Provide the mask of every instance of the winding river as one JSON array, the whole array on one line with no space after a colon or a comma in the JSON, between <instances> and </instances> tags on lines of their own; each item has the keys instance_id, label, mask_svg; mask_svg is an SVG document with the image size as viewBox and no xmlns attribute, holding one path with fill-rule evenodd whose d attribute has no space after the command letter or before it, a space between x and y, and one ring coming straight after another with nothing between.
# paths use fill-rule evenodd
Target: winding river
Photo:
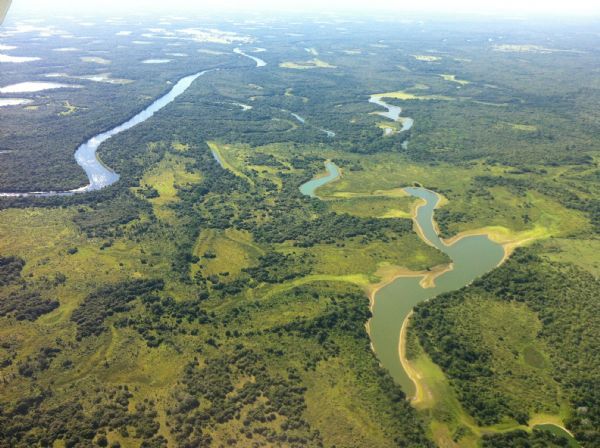
<instances>
[{"instance_id":1,"label":"winding river","mask_svg":"<svg viewBox=\"0 0 600 448\"><path fill-rule=\"evenodd\" d=\"M334 163L330 161L326 161L325 166L327 171L326 175L317 177L305 183L300 186L300 192L305 195L311 197L316 197L316 190L320 187L335 180L340 177L341 171L339 167Z\"/></svg>"},{"instance_id":2,"label":"winding river","mask_svg":"<svg viewBox=\"0 0 600 448\"><path fill-rule=\"evenodd\" d=\"M113 184L119 179L119 175L113 170L102 163L97 156L97 151L100 145L112 137L133 127L149 119L157 112L172 102L189 88L194 81L211 70L207 70L184 77L175 84L168 93L154 101L153 103L121 125L96 135L78 147L75 153L76 162L84 169L90 183L77 189L62 191L49 191L14 193L0 193L4 197L17 197L38 196L43 197L61 195L69 195L97 190Z\"/></svg>"},{"instance_id":3,"label":"winding river","mask_svg":"<svg viewBox=\"0 0 600 448\"><path fill-rule=\"evenodd\" d=\"M400 106L391 105L387 103L383 100L384 96L380 95L373 95L369 98L369 102L378 105L387 109L387 112L375 112L379 115L394 121L396 122L400 122L402 126L397 132L403 132L411 129L414 124L414 120L409 117L401 117L402 109ZM386 135L388 135L394 131L387 132L386 129Z\"/></svg>"},{"instance_id":4,"label":"winding river","mask_svg":"<svg viewBox=\"0 0 600 448\"><path fill-rule=\"evenodd\" d=\"M423 287L421 283L423 276L402 276L380 289L374 296L372 307L373 316L370 322L370 334L374 349L380 361L388 370L394 379L410 397L415 393L415 386L402 365L400 351L400 334L405 320L415 305L443 293L459 289L467 285L477 278L496 267L504 258L504 250L502 246L492 241L485 235L466 236L448 245L439 238L434 222L434 210L438 206L440 198L435 192L421 187L409 187L404 189L408 194L421 200L422 204L417 208L414 220L420 236L423 240L449 256L451 263L435 280L433 287ZM385 103L382 95L372 95L368 101L388 110L385 112L377 112L380 116L403 123L399 132L407 131L414 125L414 119L407 117L400 117L403 108Z\"/></svg>"},{"instance_id":5,"label":"winding river","mask_svg":"<svg viewBox=\"0 0 600 448\"><path fill-rule=\"evenodd\" d=\"M283 112L289 112L296 120L302 124L306 124L306 119L303 117L295 113L282 109ZM329 137L332 138L336 136L336 132L322 128L316 128L320 131L324 133Z\"/></svg>"},{"instance_id":6,"label":"winding river","mask_svg":"<svg viewBox=\"0 0 600 448\"><path fill-rule=\"evenodd\" d=\"M250 59L254 61L256 63L256 67L263 67L267 65L267 63L263 60L254 56L248 54L244 52L239 48L236 48L232 51L235 53ZM263 50L265 49L260 49Z\"/></svg>"},{"instance_id":7,"label":"winding river","mask_svg":"<svg viewBox=\"0 0 600 448\"><path fill-rule=\"evenodd\" d=\"M373 315L370 325L371 339L379 360L389 371L394 379L408 395L414 394L414 385L401 364L399 349L401 329L404 321L415 305L443 293L459 289L467 285L477 278L496 267L504 258L504 250L502 246L493 242L486 235L477 235L464 237L447 246L440 238L435 229L434 222L434 210L439 201L439 195L429 190L418 187L404 188L407 193L426 202L418 208L414 219L424 240L449 256L452 261L451 268L438 276L435 280L435 287L423 288L420 283L422 277L400 277L378 291L375 296L372 311Z\"/></svg>"}]
</instances>

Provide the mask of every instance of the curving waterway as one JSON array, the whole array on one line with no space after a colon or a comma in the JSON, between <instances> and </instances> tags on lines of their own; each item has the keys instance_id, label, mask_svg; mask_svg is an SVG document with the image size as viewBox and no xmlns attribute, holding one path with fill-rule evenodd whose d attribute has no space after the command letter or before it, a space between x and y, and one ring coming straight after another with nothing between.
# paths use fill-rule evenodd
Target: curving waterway
<instances>
[{"instance_id":1,"label":"curving waterway","mask_svg":"<svg viewBox=\"0 0 600 448\"><path fill-rule=\"evenodd\" d=\"M297 114L290 111L286 111L285 109L282 109L283 112L288 112L298 121L302 124L306 124L306 119L303 117ZM336 132L322 128L316 128L320 131L324 133L329 137L332 138L336 136Z\"/></svg>"},{"instance_id":2,"label":"curving waterway","mask_svg":"<svg viewBox=\"0 0 600 448\"><path fill-rule=\"evenodd\" d=\"M262 67L267 65L267 63L263 60L257 57L248 54L244 52L239 48L236 48L232 51L235 53L250 59L254 61L256 63L256 67ZM265 49L261 49L259 50L263 50Z\"/></svg>"},{"instance_id":3,"label":"curving waterway","mask_svg":"<svg viewBox=\"0 0 600 448\"><path fill-rule=\"evenodd\" d=\"M369 102L378 105L387 109L387 112L376 112L376 114L397 122L400 122L402 126L397 132L403 132L411 129L414 124L414 120L409 117L401 117L402 109L400 106L391 105L383 100L384 96L380 95L373 95L369 98ZM386 132L386 136L393 131Z\"/></svg>"},{"instance_id":4,"label":"curving waterway","mask_svg":"<svg viewBox=\"0 0 600 448\"><path fill-rule=\"evenodd\" d=\"M316 197L316 190L320 187L329 183L335 180L341 176L341 171L339 167L334 163L330 161L325 161L325 167L327 172L326 175L315 178L303 184L299 188L301 193L307 196L312 197Z\"/></svg>"},{"instance_id":5,"label":"curving waterway","mask_svg":"<svg viewBox=\"0 0 600 448\"><path fill-rule=\"evenodd\" d=\"M89 184L77 189L62 191L47 191L12 193L0 193L4 197L17 197L38 196L42 197L53 196L65 196L97 190L113 184L118 181L119 176L115 171L103 164L96 154L100 145L119 133L126 131L147 120L160 110L172 102L189 88L195 80L211 70L206 70L195 74L184 77L177 82L168 93L154 101L153 103L121 125L96 135L78 147L75 153L75 158L77 162L84 170L88 178Z\"/></svg>"},{"instance_id":6,"label":"curving waterway","mask_svg":"<svg viewBox=\"0 0 600 448\"><path fill-rule=\"evenodd\" d=\"M420 236L424 241L448 255L451 260L451 265L435 279L434 287L424 288L421 284L422 276L401 276L376 292L372 306L372 318L369 325L371 339L375 351L382 365L387 368L394 379L408 395L414 395L415 387L404 368L400 356L400 335L403 324L415 305L443 293L459 289L496 267L504 258L504 250L502 246L492 241L485 235L466 236L449 245L445 244L438 235L434 222L434 211L439 203L440 197L433 191L420 187L410 187L403 189L409 194L420 199L424 203L417 208L414 220ZM382 95L371 95L369 102L385 108L387 112L377 112L380 116L403 123L399 132L407 131L414 125L414 119L407 117L401 117L402 108L385 102Z\"/></svg>"}]
</instances>

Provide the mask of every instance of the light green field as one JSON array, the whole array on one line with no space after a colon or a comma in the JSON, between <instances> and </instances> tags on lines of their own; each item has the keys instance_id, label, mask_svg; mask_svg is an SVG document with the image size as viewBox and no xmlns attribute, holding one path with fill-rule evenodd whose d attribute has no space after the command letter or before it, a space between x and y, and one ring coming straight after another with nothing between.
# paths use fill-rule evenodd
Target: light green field
<instances>
[{"instance_id":1,"label":"light green field","mask_svg":"<svg viewBox=\"0 0 600 448\"><path fill-rule=\"evenodd\" d=\"M61 112L59 112L59 116L68 116L74 114L79 108L75 106L71 105L69 101L65 101L64 104L65 110Z\"/></svg>"},{"instance_id":2,"label":"light green field","mask_svg":"<svg viewBox=\"0 0 600 448\"><path fill-rule=\"evenodd\" d=\"M352 366L346 365L340 360L335 360L334 362L320 363L318 367L309 377L308 382L310 386L306 396L307 406L306 414L309 421L314 422L323 429L322 435L328 446L341 446L351 448L376 447L386 447L389 442L385 438L374 421L368 418L368 413L362 406L369 406L366 397L361 400L361 396L351 392L360 390L360 383L355 376L351 374ZM323 406L324 401L331 405ZM337 378L333 382L332 378Z\"/></svg>"},{"instance_id":3,"label":"light green field","mask_svg":"<svg viewBox=\"0 0 600 448\"><path fill-rule=\"evenodd\" d=\"M444 80L457 83L461 85L466 85L471 83L469 82L471 81L458 79L457 80L456 75L450 74L442 74L440 75Z\"/></svg>"},{"instance_id":4,"label":"light green field","mask_svg":"<svg viewBox=\"0 0 600 448\"><path fill-rule=\"evenodd\" d=\"M207 143L209 147L219 158L224 168L230 171L236 175L247 180L251 183L253 182L243 171L245 167L244 161L244 155L248 149L241 146L222 144L212 141Z\"/></svg>"},{"instance_id":5,"label":"light green field","mask_svg":"<svg viewBox=\"0 0 600 448\"><path fill-rule=\"evenodd\" d=\"M149 199L153 206L154 212L158 218L171 221L175 219L173 210L168 207L168 205L179 201L177 194L177 187L199 182L202 176L197 172L191 172L186 169L186 164L191 161L182 156L167 153L161 161L149 171L145 174L140 183L142 187L152 187L158 191L159 197ZM183 145L177 144L173 146L179 152L184 152L187 148Z\"/></svg>"},{"instance_id":6,"label":"light green field","mask_svg":"<svg viewBox=\"0 0 600 448\"><path fill-rule=\"evenodd\" d=\"M405 91L393 91L395 92L390 92L374 94L374 97L395 99L400 100L435 100L452 101L456 99L445 95L416 95L412 93Z\"/></svg>"},{"instance_id":7,"label":"light green field","mask_svg":"<svg viewBox=\"0 0 600 448\"><path fill-rule=\"evenodd\" d=\"M443 254L430 246L425 244L415 234L411 234L387 241L386 243L378 242L364 243L359 240L349 240L341 247L334 245L317 245L307 251L315 256L314 269L315 274L322 274L340 276L351 274L366 275L372 284L381 281L375 274L382 264L401 266L416 271L427 269L447 262L449 260Z\"/></svg>"},{"instance_id":8,"label":"light green field","mask_svg":"<svg viewBox=\"0 0 600 448\"><path fill-rule=\"evenodd\" d=\"M538 128L537 127L533 125L519 124L511 124L512 128L521 131L530 132L534 132L538 130Z\"/></svg>"},{"instance_id":9,"label":"light green field","mask_svg":"<svg viewBox=\"0 0 600 448\"><path fill-rule=\"evenodd\" d=\"M562 262L575 264L581 268L590 272L597 278L600 277L600 259L598 255L600 252L600 240L594 239L576 239L554 238L544 244L544 256L553 261Z\"/></svg>"},{"instance_id":10,"label":"light green field","mask_svg":"<svg viewBox=\"0 0 600 448\"><path fill-rule=\"evenodd\" d=\"M307 69L324 68L337 68L337 66L332 65L318 58L313 59L308 61L300 62L293 62L289 61L280 63L279 66L283 68L303 70Z\"/></svg>"},{"instance_id":11,"label":"light green field","mask_svg":"<svg viewBox=\"0 0 600 448\"><path fill-rule=\"evenodd\" d=\"M212 229L207 229L202 231L199 237L194 250L194 254L200 257L201 261L192 267L192 276L199 268L206 276L217 274L227 273L233 277L237 276L242 270L255 264L258 257L265 251L252 242L251 235L246 232L232 229L227 229L223 231ZM214 254L215 258L204 257L205 253Z\"/></svg>"},{"instance_id":12,"label":"light green field","mask_svg":"<svg viewBox=\"0 0 600 448\"><path fill-rule=\"evenodd\" d=\"M399 121L395 122L387 121L389 122L381 122L377 123L377 126L384 131L384 136L387 136L392 135L396 133L401 129L402 125L403 124Z\"/></svg>"},{"instance_id":13,"label":"light green field","mask_svg":"<svg viewBox=\"0 0 600 448\"><path fill-rule=\"evenodd\" d=\"M340 213L347 213L355 216L366 217L389 218L393 217L404 218L411 218L411 207L415 200L409 197L391 198L372 196L370 197L355 197L342 200L338 199L328 201L329 207L334 211Z\"/></svg>"},{"instance_id":14,"label":"light green field","mask_svg":"<svg viewBox=\"0 0 600 448\"><path fill-rule=\"evenodd\" d=\"M499 129L508 129L516 131L524 132L529 133L538 131L538 127L534 125L523 124L504 122L496 123L495 127Z\"/></svg>"}]
</instances>

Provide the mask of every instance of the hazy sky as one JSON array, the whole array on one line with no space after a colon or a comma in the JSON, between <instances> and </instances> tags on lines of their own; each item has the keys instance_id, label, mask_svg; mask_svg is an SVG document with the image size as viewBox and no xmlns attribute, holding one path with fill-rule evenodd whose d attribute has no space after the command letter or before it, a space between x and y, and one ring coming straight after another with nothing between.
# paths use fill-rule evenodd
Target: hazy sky
<instances>
[{"instance_id":1,"label":"hazy sky","mask_svg":"<svg viewBox=\"0 0 600 448\"><path fill-rule=\"evenodd\" d=\"M294 11L352 12L365 10L378 13L395 12L436 12L449 13L520 14L585 15L600 15L600 0L594 0L384 0L13 0L11 14L26 15L76 13L92 13L99 12L104 14L123 13L134 11L150 12L151 10L164 11L168 7L171 12L214 10L223 9L236 11L255 10Z\"/></svg>"}]
</instances>

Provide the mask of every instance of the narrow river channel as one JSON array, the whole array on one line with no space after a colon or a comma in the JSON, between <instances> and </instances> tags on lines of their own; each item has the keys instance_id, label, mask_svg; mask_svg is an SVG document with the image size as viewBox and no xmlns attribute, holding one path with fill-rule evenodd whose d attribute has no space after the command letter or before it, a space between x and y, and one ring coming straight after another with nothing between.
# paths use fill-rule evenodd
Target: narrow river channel
<instances>
[{"instance_id":1,"label":"narrow river channel","mask_svg":"<svg viewBox=\"0 0 600 448\"><path fill-rule=\"evenodd\" d=\"M236 48L232 51L235 53L250 59L254 61L256 64L257 68L266 66L267 64L265 61L257 57L248 54L243 51L239 48Z\"/></svg>"}]
</instances>

